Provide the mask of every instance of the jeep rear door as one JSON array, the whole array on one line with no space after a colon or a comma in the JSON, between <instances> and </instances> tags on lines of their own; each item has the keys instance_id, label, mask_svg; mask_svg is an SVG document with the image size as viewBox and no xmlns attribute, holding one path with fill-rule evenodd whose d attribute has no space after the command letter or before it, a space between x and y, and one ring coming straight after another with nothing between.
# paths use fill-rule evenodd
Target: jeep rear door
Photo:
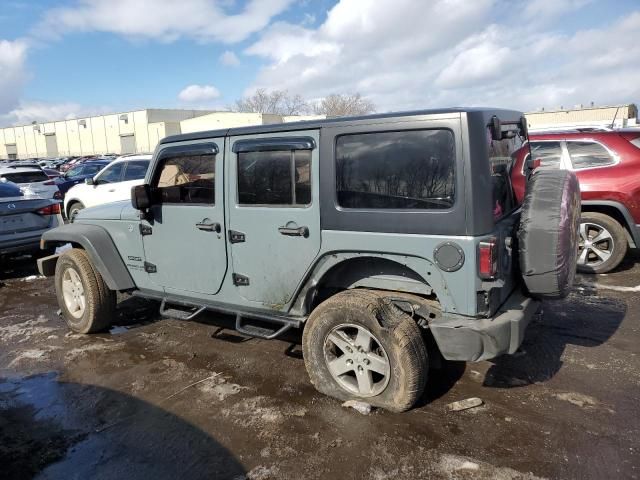
<instances>
[{"instance_id":1,"label":"jeep rear door","mask_svg":"<svg viewBox=\"0 0 640 480\"><path fill-rule=\"evenodd\" d=\"M291 298L321 248L318 179L319 174L318 155L319 131L312 130L245 136L231 137L227 148L228 196L229 240L232 260L232 280L241 296L248 300L278 309L283 307Z\"/></svg>"},{"instance_id":2,"label":"jeep rear door","mask_svg":"<svg viewBox=\"0 0 640 480\"><path fill-rule=\"evenodd\" d=\"M218 138L196 143L182 144L170 144L157 152L152 172L146 177L153 192L153 202L149 212L149 218L141 221L141 233L143 240L147 271L152 282L163 288L169 293L181 293L188 292L214 295L220 290L227 268L227 257L224 230L223 172L223 156L224 138Z\"/></svg>"}]
</instances>

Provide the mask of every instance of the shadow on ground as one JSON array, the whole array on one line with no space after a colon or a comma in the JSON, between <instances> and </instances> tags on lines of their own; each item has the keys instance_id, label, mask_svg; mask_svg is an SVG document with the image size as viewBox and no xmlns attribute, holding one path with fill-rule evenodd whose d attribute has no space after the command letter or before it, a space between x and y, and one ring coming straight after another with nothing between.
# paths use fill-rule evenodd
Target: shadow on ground
<instances>
[{"instance_id":1,"label":"shadow on ground","mask_svg":"<svg viewBox=\"0 0 640 480\"><path fill-rule=\"evenodd\" d=\"M627 312L627 305L621 300L596 296L596 291L585 291L579 293L573 293L567 299L559 301L545 301L543 318L529 325L523 342L519 350L513 355L506 355L493 360L484 380L484 386L506 388L522 386L545 381L553 377L562 367L562 355L567 345L571 344L586 347L595 347L603 344L617 331Z\"/></svg>"},{"instance_id":2,"label":"shadow on ground","mask_svg":"<svg viewBox=\"0 0 640 480\"><path fill-rule=\"evenodd\" d=\"M31 377L0 378L0 461L3 479L50 478L101 478L105 479L128 478L170 479L181 478L244 478L244 469L230 452L202 430L163 409L141 400L116 391L95 386L57 381L55 372Z\"/></svg>"}]
</instances>

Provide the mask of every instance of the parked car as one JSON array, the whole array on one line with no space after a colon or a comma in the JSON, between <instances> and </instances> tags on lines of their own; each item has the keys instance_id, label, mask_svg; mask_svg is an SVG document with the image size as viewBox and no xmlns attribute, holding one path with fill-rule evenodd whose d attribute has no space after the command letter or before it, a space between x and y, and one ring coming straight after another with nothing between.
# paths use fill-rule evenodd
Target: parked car
<instances>
[{"instance_id":1,"label":"parked car","mask_svg":"<svg viewBox=\"0 0 640 480\"><path fill-rule=\"evenodd\" d=\"M606 273L616 268L624 258L629 247L640 247L640 130L624 130L602 131L590 129L586 131L569 131L530 134L530 150L526 147L517 152L512 174L513 186L517 197L521 200L525 192L526 177L533 167L570 170L575 172L579 180L582 193L582 219L580 227L578 270L589 273Z\"/></svg>"},{"instance_id":2,"label":"parked car","mask_svg":"<svg viewBox=\"0 0 640 480\"><path fill-rule=\"evenodd\" d=\"M56 183L63 197L65 196L67 191L72 187L80 183L84 183L85 179L93 177L111 162L107 161L87 161L87 162L74 166L65 172L56 179Z\"/></svg>"},{"instance_id":3,"label":"parked car","mask_svg":"<svg viewBox=\"0 0 640 480\"><path fill-rule=\"evenodd\" d=\"M173 136L161 140L144 180L122 201L80 211L71 223L43 235L43 248L70 243L75 247L38 261L41 274L55 277L56 294L63 316L72 331L88 333L107 329L114 317L117 291L161 301L162 315L190 320L208 308L236 315L236 330L251 337L274 338L293 328L303 328L302 347L309 378L319 391L342 400L357 399L395 411L408 410L423 393L430 359L478 361L517 351L526 327L539 309L539 298L563 298L570 290L575 272L580 196L575 174L567 171L538 171L531 176L522 210L514 200L505 160L526 141L526 121L521 113L506 110L450 109L230 129ZM83 192L101 186L101 177L123 178L133 158L114 162L83 188Z\"/></svg>"},{"instance_id":4,"label":"parked car","mask_svg":"<svg viewBox=\"0 0 640 480\"><path fill-rule=\"evenodd\" d=\"M19 253L39 250L39 244L42 233L63 224L60 212L60 202L35 196L26 197L18 186L10 182L0 182L0 255Z\"/></svg>"},{"instance_id":5,"label":"parked car","mask_svg":"<svg viewBox=\"0 0 640 480\"><path fill-rule=\"evenodd\" d=\"M86 161L96 160L96 156L82 156L80 157L74 157L70 159L61 165L60 164L59 171L64 172L76 165L80 164Z\"/></svg>"},{"instance_id":6,"label":"parked car","mask_svg":"<svg viewBox=\"0 0 640 480\"><path fill-rule=\"evenodd\" d=\"M44 171L38 165L18 164L12 163L6 166L0 166L0 178L15 183L22 189L24 193L52 199L61 200L62 196L54 180L50 179Z\"/></svg>"},{"instance_id":7,"label":"parked car","mask_svg":"<svg viewBox=\"0 0 640 480\"><path fill-rule=\"evenodd\" d=\"M135 155L120 158L112 162L94 177L85 178L85 183L76 185L68 190L64 199L64 211L68 218L72 218L77 212L84 208L130 198L131 187L142 184L152 155Z\"/></svg>"}]
</instances>

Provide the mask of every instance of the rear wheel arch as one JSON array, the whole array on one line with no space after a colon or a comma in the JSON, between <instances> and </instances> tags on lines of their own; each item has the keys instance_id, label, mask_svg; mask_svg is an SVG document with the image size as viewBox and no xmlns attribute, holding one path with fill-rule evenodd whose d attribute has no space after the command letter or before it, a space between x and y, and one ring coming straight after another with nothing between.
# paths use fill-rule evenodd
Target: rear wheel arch
<instances>
[{"instance_id":1,"label":"rear wheel arch","mask_svg":"<svg viewBox=\"0 0 640 480\"><path fill-rule=\"evenodd\" d=\"M598 213L606 215L618 222L624 229L630 246L635 247L640 246L640 232L638 232L634 221L631 215L624 205L613 201L586 201L582 200L582 212L593 213Z\"/></svg>"},{"instance_id":2,"label":"rear wheel arch","mask_svg":"<svg viewBox=\"0 0 640 480\"><path fill-rule=\"evenodd\" d=\"M417 295L439 301L442 295L444 302L448 298L444 292L440 292L427 280L433 273L437 272L437 268L429 262L423 259L415 259L411 262L411 257L395 255L378 255L366 253L342 252L327 255L318 261L299 292L292 306L292 313L307 315L311 313L320 303L341 291L362 288L400 292Z\"/></svg>"}]
</instances>

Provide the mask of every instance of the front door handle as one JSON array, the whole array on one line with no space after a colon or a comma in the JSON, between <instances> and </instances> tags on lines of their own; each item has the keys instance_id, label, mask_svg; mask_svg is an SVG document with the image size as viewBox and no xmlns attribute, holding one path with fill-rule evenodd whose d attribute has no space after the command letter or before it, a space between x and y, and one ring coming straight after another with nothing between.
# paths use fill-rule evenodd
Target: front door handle
<instances>
[{"instance_id":1,"label":"front door handle","mask_svg":"<svg viewBox=\"0 0 640 480\"><path fill-rule=\"evenodd\" d=\"M207 223L203 222L201 223L197 223L196 226L199 230L208 231L215 231L216 233L220 233L221 231L221 225L218 223Z\"/></svg>"},{"instance_id":2,"label":"front door handle","mask_svg":"<svg viewBox=\"0 0 640 480\"><path fill-rule=\"evenodd\" d=\"M289 236L301 236L305 238L309 236L309 229L305 226L296 228L280 227L279 226L278 230L282 235Z\"/></svg>"}]
</instances>

